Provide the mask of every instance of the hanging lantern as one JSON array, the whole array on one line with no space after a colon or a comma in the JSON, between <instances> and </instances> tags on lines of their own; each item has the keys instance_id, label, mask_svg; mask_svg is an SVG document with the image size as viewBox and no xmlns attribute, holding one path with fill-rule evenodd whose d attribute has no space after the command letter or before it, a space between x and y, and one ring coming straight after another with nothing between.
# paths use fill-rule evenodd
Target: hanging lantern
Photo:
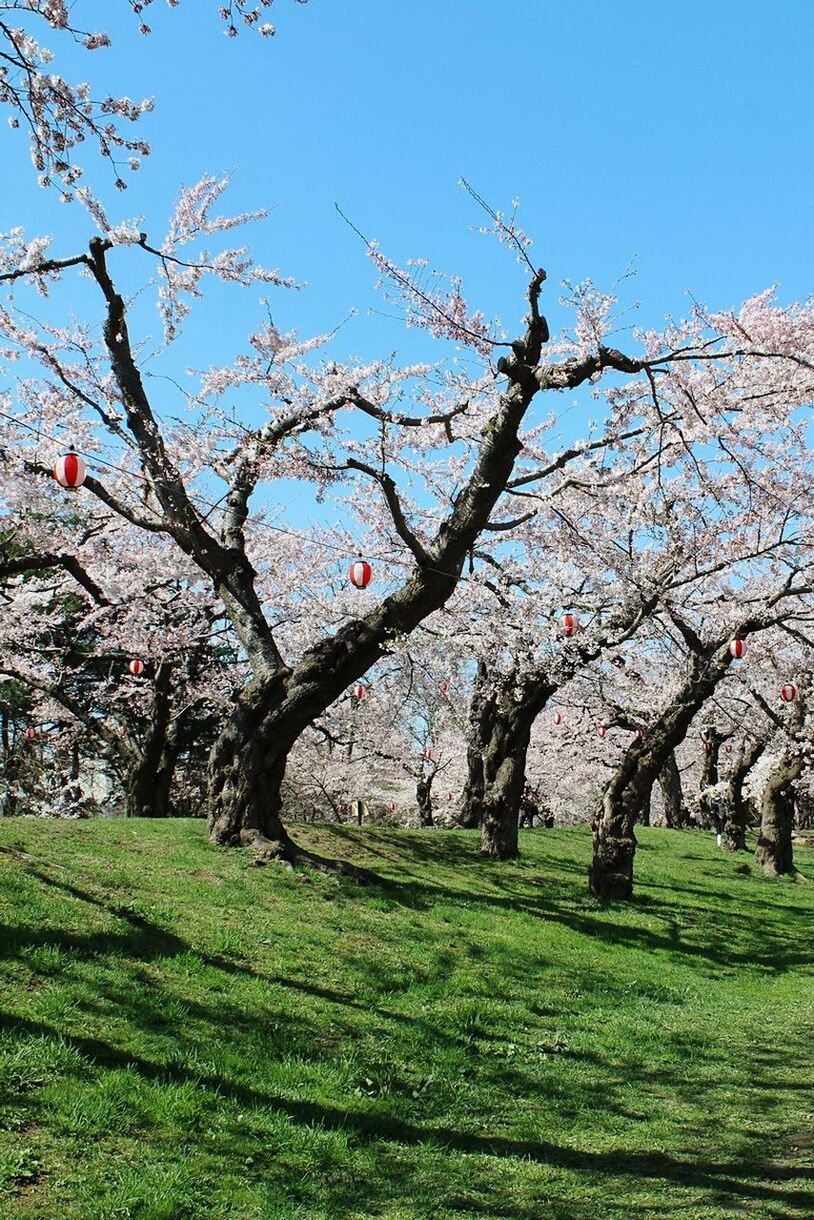
<instances>
[{"instance_id":1,"label":"hanging lantern","mask_svg":"<svg viewBox=\"0 0 814 1220\"><path fill-rule=\"evenodd\" d=\"M365 689L363 685L358 684L353 687L353 694L356 700L358 701L362 699L365 693Z\"/></svg>"},{"instance_id":2,"label":"hanging lantern","mask_svg":"<svg viewBox=\"0 0 814 1220\"><path fill-rule=\"evenodd\" d=\"M599 725L596 730L597 734L600 738L604 738L607 733L607 727L604 725Z\"/></svg>"},{"instance_id":3,"label":"hanging lantern","mask_svg":"<svg viewBox=\"0 0 814 1220\"><path fill-rule=\"evenodd\" d=\"M563 715L559 712L555 712L553 716L553 721L555 725L561 725L563 721Z\"/></svg>"},{"instance_id":4,"label":"hanging lantern","mask_svg":"<svg viewBox=\"0 0 814 1220\"><path fill-rule=\"evenodd\" d=\"M425 760L432 761L434 757L434 753L432 748L427 748L424 753Z\"/></svg>"},{"instance_id":5,"label":"hanging lantern","mask_svg":"<svg viewBox=\"0 0 814 1220\"><path fill-rule=\"evenodd\" d=\"M579 624L577 617L571 613L565 613L560 620L560 625L563 633L566 637L570 637L576 634Z\"/></svg>"},{"instance_id":6,"label":"hanging lantern","mask_svg":"<svg viewBox=\"0 0 814 1220\"><path fill-rule=\"evenodd\" d=\"M121 726L119 730L119 734L121 738L125 738L127 735L127 729L125 726Z\"/></svg>"},{"instance_id":7,"label":"hanging lantern","mask_svg":"<svg viewBox=\"0 0 814 1220\"><path fill-rule=\"evenodd\" d=\"M439 685L439 689L442 694L448 694L450 686L449 681L443 680Z\"/></svg>"},{"instance_id":8,"label":"hanging lantern","mask_svg":"<svg viewBox=\"0 0 814 1220\"><path fill-rule=\"evenodd\" d=\"M706 754L712 751L712 744L708 741L704 740L702 743L703 749Z\"/></svg>"},{"instance_id":9,"label":"hanging lantern","mask_svg":"<svg viewBox=\"0 0 814 1220\"><path fill-rule=\"evenodd\" d=\"M641 740L643 737L643 731L641 728L637 728L634 733L634 740Z\"/></svg>"},{"instance_id":10,"label":"hanging lantern","mask_svg":"<svg viewBox=\"0 0 814 1220\"><path fill-rule=\"evenodd\" d=\"M372 575L372 566L366 561L360 558L351 563L349 571L349 578L351 582L356 588L363 589L367 587L370 582Z\"/></svg>"},{"instance_id":11,"label":"hanging lantern","mask_svg":"<svg viewBox=\"0 0 814 1220\"><path fill-rule=\"evenodd\" d=\"M135 676L140 676L144 669L144 664L139 658L135 658L130 661L129 666L130 673Z\"/></svg>"},{"instance_id":12,"label":"hanging lantern","mask_svg":"<svg viewBox=\"0 0 814 1220\"><path fill-rule=\"evenodd\" d=\"M731 746L727 744L724 748L724 753L728 755L731 755L732 751L732 747Z\"/></svg>"},{"instance_id":13,"label":"hanging lantern","mask_svg":"<svg viewBox=\"0 0 814 1220\"><path fill-rule=\"evenodd\" d=\"M783 685L780 692L781 698L783 701L788 703L794 701L797 693L797 689L791 682Z\"/></svg>"},{"instance_id":14,"label":"hanging lantern","mask_svg":"<svg viewBox=\"0 0 814 1220\"><path fill-rule=\"evenodd\" d=\"M67 489L77 489L84 484L86 477L86 471L85 462L71 449L69 453L58 459L53 469L53 476L60 486Z\"/></svg>"},{"instance_id":15,"label":"hanging lantern","mask_svg":"<svg viewBox=\"0 0 814 1220\"><path fill-rule=\"evenodd\" d=\"M25 729L24 735L26 739L31 740L35 739L37 735L37 730L32 726L30 726Z\"/></svg>"},{"instance_id":16,"label":"hanging lantern","mask_svg":"<svg viewBox=\"0 0 814 1220\"><path fill-rule=\"evenodd\" d=\"M745 641L736 636L729 644L729 650L732 657L736 659L741 659L745 654Z\"/></svg>"}]
</instances>

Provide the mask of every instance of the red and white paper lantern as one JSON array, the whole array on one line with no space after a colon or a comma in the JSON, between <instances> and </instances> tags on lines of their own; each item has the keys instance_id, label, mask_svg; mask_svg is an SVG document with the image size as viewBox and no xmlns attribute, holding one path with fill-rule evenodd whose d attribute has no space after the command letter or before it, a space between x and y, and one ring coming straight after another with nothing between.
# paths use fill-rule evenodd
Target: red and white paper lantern
<instances>
[{"instance_id":1,"label":"red and white paper lantern","mask_svg":"<svg viewBox=\"0 0 814 1220\"><path fill-rule=\"evenodd\" d=\"M362 699L365 693L365 687L361 684L356 684L353 689L353 694L356 700L358 701Z\"/></svg>"},{"instance_id":2,"label":"red and white paper lantern","mask_svg":"<svg viewBox=\"0 0 814 1220\"><path fill-rule=\"evenodd\" d=\"M361 558L351 563L349 571L349 578L351 583L358 589L363 589L367 587L372 577L372 569L371 564Z\"/></svg>"},{"instance_id":3,"label":"red and white paper lantern","mask_svg":"<svg viewBox=\"0 0 814 1220\"><path fill-rule=\"evenodd\" d=\"M578 618L570 612L563 615L560 620L560 624L562 631L565 636L570 637L576 634L579 626Z\"/></svg>"},{"instance_id":4,"label":"red and white paper lantern","mask_svg":"<svg viewBox=\"0 0 814 1220\"><path fill-rule=\"evenodd\" d=\"M599 725L596 730L597 735L601 738L605 737L608 731L606 725Z\"/></svg>"},{"instance_id":5,"label":"red and white paper lantern","mask_svg":"<svg viewBox=\"0 0 814 1220\"><path fill-rule=\"evenodd\" d=\"M741 659L745 654L745 643L743 639L736 637L729 643L729 650L732 657L736 659Z\"/></svg>"},{"instance_id":6,"label":"red and white paper lantern","mask_svg":"<svg viewBox=\"0 0 814 1220\"><path fill-rule=\"evenodd\" d=\"M73 450L59 458L53 468L53 474L55 479L61 487L68 489L77 489L84 484L86 477L86 470L85 463Z\"/></svg>"},{"instance_id":7,"label":"red and white paper lantern","mask_svg":"<svg viewBox=\"0 0 814 1220\"><path fill-rule=\"evenodd\" d=\"M134 676L138 676L141 675L144 669L144 664L139 658L135 658L130 661L129 666L130 673Z\"/></svg>"},{"instance_id":8,"label":"red and white paper lantern","mask_svg":"<svg viewBox=\"0 0 814 1220\"><path fill-rule=\"evenodd\" d=\"M797 689L791 682L783 685L780 692L781 698L783 701L788 703L795 700L797 693Z\"/></svg>"},{"instance_id":9,"label":"red and white paper lantern","mask_svg":"<svg viewBox=\"0 0 814 1220\"><path fill-rule=\"evenodd\" d=\"M35 739L37 735L36 729L32 726L30 726L25 729L25 734L26 739L31 740Z\"/></svg>"},{"instance_id":10,"label":"red and white paper lantern","mask_svg":"<svg viewBox=\"0 0 814 1220\"><path fill-rule=\"evenodd\" d=\"M561 725L563 722L563 715L559 712L555 712L553 716L553 723L556 725Z\"/></svg>"}]
</instances>

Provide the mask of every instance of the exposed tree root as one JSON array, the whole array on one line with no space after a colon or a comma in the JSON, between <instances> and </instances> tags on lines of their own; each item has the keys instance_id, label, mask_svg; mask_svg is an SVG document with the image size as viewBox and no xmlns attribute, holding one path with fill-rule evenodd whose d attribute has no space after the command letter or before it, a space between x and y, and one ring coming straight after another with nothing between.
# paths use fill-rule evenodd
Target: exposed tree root
<instances>
[{"instance_id":1,"label":"exposed tree root","mask_svg":"<svg viewBox=\"0 0 814 1220\"><path fill-rule=\"evenodd\" d=\"M257 831L247 830L241 833L240 844L252 848L256 864L278 863L289 869L297 867L307 867L329 875L344 877L358 884L381 884L381 878L372 871L342 860L324 857L299 846L289 837L274 839L268 838Z\"/></svg>"}]
</instances>

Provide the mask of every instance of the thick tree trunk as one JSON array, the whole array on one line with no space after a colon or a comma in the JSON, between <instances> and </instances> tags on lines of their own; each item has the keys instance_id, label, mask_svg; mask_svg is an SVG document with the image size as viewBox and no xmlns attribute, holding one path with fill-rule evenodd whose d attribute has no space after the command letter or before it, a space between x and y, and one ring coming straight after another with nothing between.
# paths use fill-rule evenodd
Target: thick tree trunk
<instances>
[{"instance_id":1,"label":"thick tree trunk","mask_svg":"<svg viewBox=\"0 0 814 1220\"><path fill-rule=\"evenodd\" d=\"M794 871L792 839L794 808L793 782L800 774L803 765L800 756L792 758L784 754L778 761L768 778L761 797L761 824L755 860L769 876L779 876Z\"/></svg>"},{"instance_id":2,"label":"thick tree trunk","mask_svg":"<svg viewBox=\"0 0 814 1220\"><path fill-rule=\"evenodd\" d=\"M747 832L749 808L743 792L744 783L749 772L757 762L766 747L766 741L753 741L743 745L735 762L728 780L727 816L721 844L724 849L732 852L745 850L747 845Z\"/></svg>"},{"instance_id":3,"label":"thick tree trunk","mask_svg":"<svg viewBox=\"0 0 814 1220\"><path fill-rule=\"evenodd\" d=\"M483 662L479 662L470 715L467 780L464 797L462 824L471 826L481 824L481 852L495 859L507 860L518 856L518 828L525 782L526 761L532 725L557 686L540 678L522 681L514 672L502 675L489 673Z\"/></svg>"},{"instance_id":4,"label":"thick tree trunk","mask_svg":"<svg viewBox=\"0 0 814 1220\"><path fill-rule=\"evenodd\" d=\"M482 805L481 838L481 850L485 855L502 860L514 859L518 854L518 828L521 802L525 784L525 772L530 733L530 724L504 722L504 732L496 735L484 760L487 782Z\"/></svg>"},{"instance_id":5,"label":"thick tree trunk","mask_svg":"<svg viewBox=\"0 0 814 1220\"><path fill-rule=\"evenodd\" d=\"M304 727L293 715L278 677L265 683L253 682L238 698L232 713L211 749L208 767L208 818L210 837L221 846L253 846L259 860L275 860L288 865L306 864L325 871L342 874L358 881L375 880L373 873L342 861L325 859L301 847L289 836L282 822L282 787L290 748Z\"/></svg>"},{"instance_id":6,"label":"thick tree trunk","mask_svg":"<svg viewBox=\"0 0 814 1220\"><path fill-rule=\"evenodd\" d=\"M473 692L468 719L467 750L467 776L464 788L461 808L457 820L462 827L471 829L481 826L485 785L483 757L491 732L492 703L488 696L488 671L483 661L478 661Z\"/></svg>"},{"instance_id":7,"label":"thick tree trunk","mask_svg":"<svg viewBox=\"0 0 814 1220\"><path fill-rule=\"evenodd\" d=\"M657 777L663 800L665 821L667 826L671 828L681 828L687 826L687 816L684 804L681 776L674 751L670 751Z\"/></svg>"},{"instance_id":8,"label":"thick tree trunk","mask_svg":"<svg viewBox=\"0 0 814 1220\"><path fill-rule=\"evenodd\" d=\"M650 790L645 777L629 776L620 770L606 787L600 808L593 825L593 857L589 872L589 887L592 893L605 899L626 899L631 896L633 885L633 866L637 841L633 828L641 808L646 801Z\"/></svg>"},{"instance_id":9,"label":"thick tree trunk","mask_svg":"<svg viewBox=\"0 0 814 1220\"><path fill-rule=\"evenodd\" d=\"M601 898L628 898L632 892L633 866L636 844L633 827L649 797L653 783L665 765L670 755L684 738L692 720L727 672L731 658L728 647L724 648L719 644L704 652L695 651L691 671L673 703L649 726L642 738L637 738L629 747L606 787L593 823L593 857L589 872L589 889Z\"/></svg>"}]
</instances>

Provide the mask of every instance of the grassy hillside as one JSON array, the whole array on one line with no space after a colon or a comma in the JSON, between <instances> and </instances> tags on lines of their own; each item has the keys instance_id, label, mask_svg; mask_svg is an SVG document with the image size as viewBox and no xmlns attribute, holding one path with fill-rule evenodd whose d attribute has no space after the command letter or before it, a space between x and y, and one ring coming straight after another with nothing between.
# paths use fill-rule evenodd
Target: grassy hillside
<instances>
[{"instance_id":1,"label":"grassy hillside","mask_svg":"<svg viewBox=\"0 0 814 1220\"><path fill-rule=\"evenodd\" d=\"M642 830L637 898L629 906L601 907L585 894L586 831L526 832L522 860L509 866L483 863L472 834L301 830L316 849L370 864L389 880L367 891L322 877L251 866L246 854L209 847L201 823L53 822L8 819L0 827L0 1216L159 1220L351 1217L427 1218L494 1217L625 1220L635 1217L810 1217L814 1212L812 1113L814 1109L814 882L766 882L698 833ZM814 879L814 850L799 863Z\"/></svg>"}]
</instances>

